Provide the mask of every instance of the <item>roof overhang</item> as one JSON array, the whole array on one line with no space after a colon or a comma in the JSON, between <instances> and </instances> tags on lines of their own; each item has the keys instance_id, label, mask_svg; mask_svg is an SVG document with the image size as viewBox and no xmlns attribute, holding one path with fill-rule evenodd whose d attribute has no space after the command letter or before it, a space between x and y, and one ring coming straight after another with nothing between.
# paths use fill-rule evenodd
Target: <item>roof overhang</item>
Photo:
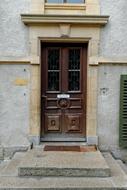
<instances>
[{"instance_id":1,"label":"roof overhang","mask_svg":"<svg viewBox=\"0 0 127 190\"><path fill-rule=\"evenodd\" d=\"M99 25L99 26L107 24L108 20L109 20L109 16L105 15L74 15L52 15L36 14L21 14L21 18L24 23L24 24L29 25L33 25L50 24L74 24L91 25Z\"/></svg>"}]
</instances>

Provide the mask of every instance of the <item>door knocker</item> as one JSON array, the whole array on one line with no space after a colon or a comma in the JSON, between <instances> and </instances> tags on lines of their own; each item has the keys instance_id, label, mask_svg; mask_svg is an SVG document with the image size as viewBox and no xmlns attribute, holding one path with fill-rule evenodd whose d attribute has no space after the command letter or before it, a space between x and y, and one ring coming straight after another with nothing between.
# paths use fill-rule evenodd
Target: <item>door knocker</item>
<instances>
[{"instance_id":1,"label":"door knocker","mask_svg":"<svg viewBox=\"0 0 127 190\"><path fill-rule=\"evenodd\" d=\"M70 107L70 100L65 98L60 98L62 99L58 99L57 102L57 106L62 109L66 109Z\"/></svg>"}]
</instances>

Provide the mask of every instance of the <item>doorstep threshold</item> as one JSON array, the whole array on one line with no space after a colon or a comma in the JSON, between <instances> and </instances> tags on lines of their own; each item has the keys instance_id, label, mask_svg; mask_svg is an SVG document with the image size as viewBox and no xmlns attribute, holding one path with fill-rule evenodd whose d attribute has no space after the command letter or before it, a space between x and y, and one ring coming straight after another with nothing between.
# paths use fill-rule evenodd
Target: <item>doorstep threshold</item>
<instances>
[{"instance_id":1,"label":"doorstep threshold","mask_svg":"<svg viewBox=\"0 0 127 190\"><path fill-rule=\"evenodd\" d=\"M69 142L67 143L72 142L80 142L78 143L82 142L86 142L86 138L82 137L84 138L73 138L69 137L71 138L65 138L67 137L63 138L62 138L48 137L41 137L40 140L42 142Z\"/></svg>"}]
</instances>

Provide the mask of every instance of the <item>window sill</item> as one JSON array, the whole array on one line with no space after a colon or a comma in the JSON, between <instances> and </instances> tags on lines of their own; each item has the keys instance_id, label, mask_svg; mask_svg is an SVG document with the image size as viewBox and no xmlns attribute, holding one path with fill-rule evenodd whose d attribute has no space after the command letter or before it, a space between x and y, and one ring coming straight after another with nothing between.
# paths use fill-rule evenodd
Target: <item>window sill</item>
<instances>
[{"instance_id":1,"label":"window sill","mask_svg":"<svg viewBox=\"0 0 127 190\"><path fill-rule=\"evenodd\" d=\"M50 9L54 10L52 9L58 10L56 9L61 10L85 10L86 8L86 4L74 4L68 3L64 4L66 3L57 4L53 3L54 4L49 3L45 3L45 9Z\"/></svg>"}]
</instances>

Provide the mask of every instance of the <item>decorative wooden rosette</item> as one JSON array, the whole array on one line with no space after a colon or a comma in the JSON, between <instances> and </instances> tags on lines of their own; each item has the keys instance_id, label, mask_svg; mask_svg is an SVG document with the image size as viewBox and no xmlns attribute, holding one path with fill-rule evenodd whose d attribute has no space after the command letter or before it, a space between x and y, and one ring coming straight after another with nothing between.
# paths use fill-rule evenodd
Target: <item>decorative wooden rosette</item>
<instances>
[{"instance_id":1,"label":"decorative wooden rosette","mask_svg":"<svg viewBox=\"0 0 127 190\"><path fill-rule=\"evenodd\" d=\"M62 99L58 99L57 102L57 106L61 109L66 109L70 107L70 100L65 98L60 98Z\"/></svg>"}]
</instances>

